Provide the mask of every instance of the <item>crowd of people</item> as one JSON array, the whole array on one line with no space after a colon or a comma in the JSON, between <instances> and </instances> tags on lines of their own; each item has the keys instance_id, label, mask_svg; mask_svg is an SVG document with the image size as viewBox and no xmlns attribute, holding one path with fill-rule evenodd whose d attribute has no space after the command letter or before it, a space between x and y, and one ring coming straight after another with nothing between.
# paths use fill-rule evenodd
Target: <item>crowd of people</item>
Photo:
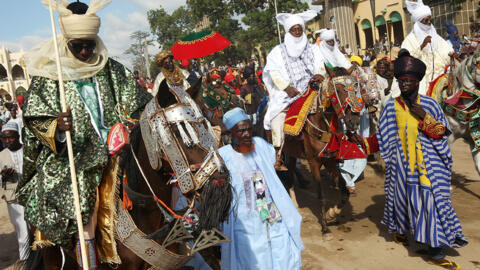
<instances>
[{"instance_id":1,"label":"crowd of people","mask_svg":"<svg viewBox=\"0 0 480 270\"><path fill-rule=\"evenodd\" d=\"M445 258L444 247L458 248L468 244L450 200L451 155L447 138L452 131L438 102L426 95L432 81L442 74L452 61L459 61L470 53L472 44L460 39L456 27L449 22L447 41L438 35L432 22L431 9L422 3L407 1L407 9L411 13L414 27L399 47L379 42L365 55L354 55L349 45L341 46L334 29L317 30L317 42L310 42L305 33L305 24L318 14L311 10L296 14L280 13L275 17L285 30L283 42L271 50L263 67L253 59L245 64L233 64L230 58L225 66L206 65L192 59L176 63L171 51L165 50L154 57L161 71L154 79L141 77L138 71L131 72L121 64L109 58L105 47L99 37L100 18L94 14L105 5L88 6L79 2L68 4L59 18L63 36L59 39L64 67L65 92L69 108L65 113L60 106L58 80L53 43L47 42L29 52L25 60L33 77L26 101L21 96L14 102L3 103L6 110L0 117L2 136L0 159L2 197L7 203L10 219L17 233L20 261L25 261L30 245L41 247L53 245L71 246L72 238L81 265L79 234L85 236L90 269L98 269L100 261L118 262L118 254L97 250L97 246L116 241L112 239L97 240L96 232L99 203L99 190L106 172L112 170L108 147L109 130L118 122L134 126L148 101L159 95L159 87L165 81L169 87L185 91L206 75L226 83L245 103L245 108L236 108L223 113L224 134L230 137L229 144L217 149L230 173L236 200L231 206L229 222L223 224L220 229L232 241L221 245L221 269L302 269L301 253L304 248L300 234L302 218L276 173L284 169L282 147L285 141L284 126L288 108L309 90L313 83L320 85L329 77L329 69L340 69L360 80L368 80L368 74L373 74L378 89L378 103L363 107L359 129L346 135L367 155L379 152L385 163L385 210L382 222L398 243L406 245L409 237L429 247L429 263L448 269L460 269L456 263ZM79 186L84 232L79 232L75 224L75 213L69 189L70 176L68 161L65 157L67 131L72 132ZM367 164L367 158L350 158L337 165L350 194L355 194L355 181L360 178ZM267 139L254 136L251 114L255 114L264 99L269 102L262 125L267 132ZM189 264L200 269L207 267L201 257L196 256ZM35 229L33 244L28 242L28 226Z\"/></svg>"}]
</instances>

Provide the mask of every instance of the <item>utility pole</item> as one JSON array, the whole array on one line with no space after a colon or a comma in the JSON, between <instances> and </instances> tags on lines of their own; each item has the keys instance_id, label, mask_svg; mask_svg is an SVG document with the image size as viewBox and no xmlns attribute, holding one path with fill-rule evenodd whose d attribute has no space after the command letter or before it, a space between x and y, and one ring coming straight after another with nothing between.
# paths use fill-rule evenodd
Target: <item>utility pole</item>
<instances>
[{"instance_id":1,"label":"utility pole","mask_svg":"<svg viewBox=\"0 0 480 270\"><path fill-rule=\"evenodd\" d=\"M150 66L150 60L148 52L148 44L147 37L145 37L144 42L144 54L146 66L147 72L147 77L151 79Z\"/></svg>"}]
</instances>

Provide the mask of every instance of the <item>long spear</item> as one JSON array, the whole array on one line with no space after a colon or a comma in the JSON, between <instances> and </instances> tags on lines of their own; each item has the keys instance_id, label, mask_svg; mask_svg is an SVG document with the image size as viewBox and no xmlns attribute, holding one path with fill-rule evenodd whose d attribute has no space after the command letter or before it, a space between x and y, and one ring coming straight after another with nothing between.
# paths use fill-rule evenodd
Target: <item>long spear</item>
<instances>
[{"instance_id":1,"label":"long spear","mask_svg":"<svg viewBox=\"0 0 480 270\"><path fill-rule=\"evenodd\" d=\"M75 209L76 219L80 244L82 261L83 269L88 270L89 269L86 249L84 236L83 231L83 225L79 200L78 186L75 167L74 161L72 141L71 134L69 130L65 131L66 138L71 177L72 181L71 184L73 196L73 200ZM63 112L67 112L67 106L66 104L65 93L62 70L59 53L57 40L57 36L53 12L51 0L48 0L49 8L51 25L52 29L54 46L55 52L59 86L61 107Z\"/></svg>"}]
</instances>

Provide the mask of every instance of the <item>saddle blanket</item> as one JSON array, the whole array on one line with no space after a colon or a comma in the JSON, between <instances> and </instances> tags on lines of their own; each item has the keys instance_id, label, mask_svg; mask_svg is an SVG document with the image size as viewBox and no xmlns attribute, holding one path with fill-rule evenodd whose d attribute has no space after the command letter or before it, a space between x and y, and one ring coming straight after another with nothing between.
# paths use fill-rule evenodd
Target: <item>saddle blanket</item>
<instances>
[{"instance_id":1,"label":"saddle blanket","mask_svg":"<svg viewBox=\"0 0 480 270\"><path fill-rule=\"evenodd\" d=\"M306 93L296 100L290 107L287 112L285 120L284 129L285 134L293 136L297 136L303 128L305 122L314 100L317 96L317 91L315 90L309 89Z\"/></svg>"}]
</instances>

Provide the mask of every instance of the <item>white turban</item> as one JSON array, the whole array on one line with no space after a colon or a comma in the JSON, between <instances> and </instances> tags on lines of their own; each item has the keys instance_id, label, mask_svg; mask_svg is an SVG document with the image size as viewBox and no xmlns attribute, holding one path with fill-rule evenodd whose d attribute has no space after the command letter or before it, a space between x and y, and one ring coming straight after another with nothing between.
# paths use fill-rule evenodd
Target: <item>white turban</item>
<instances>
[{"instance_id":1,"label":"white turban","mask_svg":"<svg viewBox=\"0 0 480 270\"><path fill-rule=\"evenodd\" d=\"M307 10L307 11L300 13L296 14L284 13L279 13L276 17L279 23L283 25L286 31L289 31L293 26L298 24L301 25L304 30L305 30L305 23L311 20L317 16L317 12L313 10Z\"/></svg>"},{"instance_id":2,"label":"white turban","mask_svg":"<svg viewBox=\"0 0 480 270\"><path fill-rule=\"evenodd\" d=\"M62 34L67 39L93 39L97 37L100 26L100 18L95 13L102 9L106 6L111 3L112 0L91 0L90 5L85 14L74 14L66 8L69 4L69 2L65 0L50 0L52 3L52 8L59 13L59 23ZM42 2L48 9L49 0L42 0Z\"/></svg>"},{"instance_id":3,"label":"white turban","mask_svg":"<svg viewBox=\"0 0 480 270\"><path fill-rule=\"evenodd\" d=\"M320 39L323 40L327 41L330 40L335 40L335 30L333 29L322 29L320 35Z\"/></svg>"},{"instance_id":4,"label":"white turban","mask_svg":"<svg viewBox=\"0 0 480 270\"><path fill-rule=\"evenodd\" d=\"M10 121L8 122L2 126L2 130L1 130L2 132L9 131L14 131L19 132L19 128L17 123L12 121Z\"/></svg>"},{"instance_id":5,"label":"white turban","mask_svg":"<svg viewBox=\"0 0 480 270\"><path fill-rule=\"evenodd\" d=\"M428 35L432 37L431 43L423 49L428 51L433 52L437 49L438 43L438 39L439 37L433 24L429 25L424 25L426 24L421 23L421 20L427 17L432 15L431 9L428 6L424 5L422 0L418 0L417 2L406 1L407 10L411 13L412 19L414 23L413 30L412 30L416 37L421 44Z\"/></svg>"},{"instance_id":6,"label":"white turban","mask_svg":"<svg viewBox=\"0 0 480 270\"><path fill-rule=\"evenodd\" d=\"M299 14L281 13L276 16L279 23L283 25L285 29L285 34L284 41L288 55L292 57L298 57L302 54L306 47L308 42L305 32L303 33L301 37L295 37L290 34L289 30L296 25L300 25L304 31L305 29L305 23L310 20L314 18L318 14L313 10L308 10Z\"/></svg>"},{"instance_id":7,"label":"white turban","mask_svg":"<svg viewBox=\"0 0 480 270\"><path fill-rule=\"evenodd\" d=\"M100 19L95 13L107 6L113 0L90 0L90 4L88 9L84 15L74 14L67 7L70 3L66 0L41 0L48 10L50 1L52 5L52 9L59 13L59 24L63 35L57 38L60 60L62 64L63 80L76 80L86 78L90 78L103 69L108 61L108 52L98 35L100 24ZM54 80L58 80L58 76L56 64L56 58L53 39L40 44L25 54L24 60L29 70L30 76L39 76L48 78ZM86 62L81 61L74 56L68 47L68 42L72 39L91 39L96 41L95 54Z\"/></svg>"},{"instance_id":8,"label":"white turban","mask_svg":"<svg viewBox=\"0 0 480 270\"><path fill-rule=\"evenodd\" d=\"M406 2L407 10L411 13L412 19L414 22L418 22L427 17L432 15L431 8L425 5L424 5L422 0L418 0L417 2L407 1Z\"/></svg>"}]
</instances>

